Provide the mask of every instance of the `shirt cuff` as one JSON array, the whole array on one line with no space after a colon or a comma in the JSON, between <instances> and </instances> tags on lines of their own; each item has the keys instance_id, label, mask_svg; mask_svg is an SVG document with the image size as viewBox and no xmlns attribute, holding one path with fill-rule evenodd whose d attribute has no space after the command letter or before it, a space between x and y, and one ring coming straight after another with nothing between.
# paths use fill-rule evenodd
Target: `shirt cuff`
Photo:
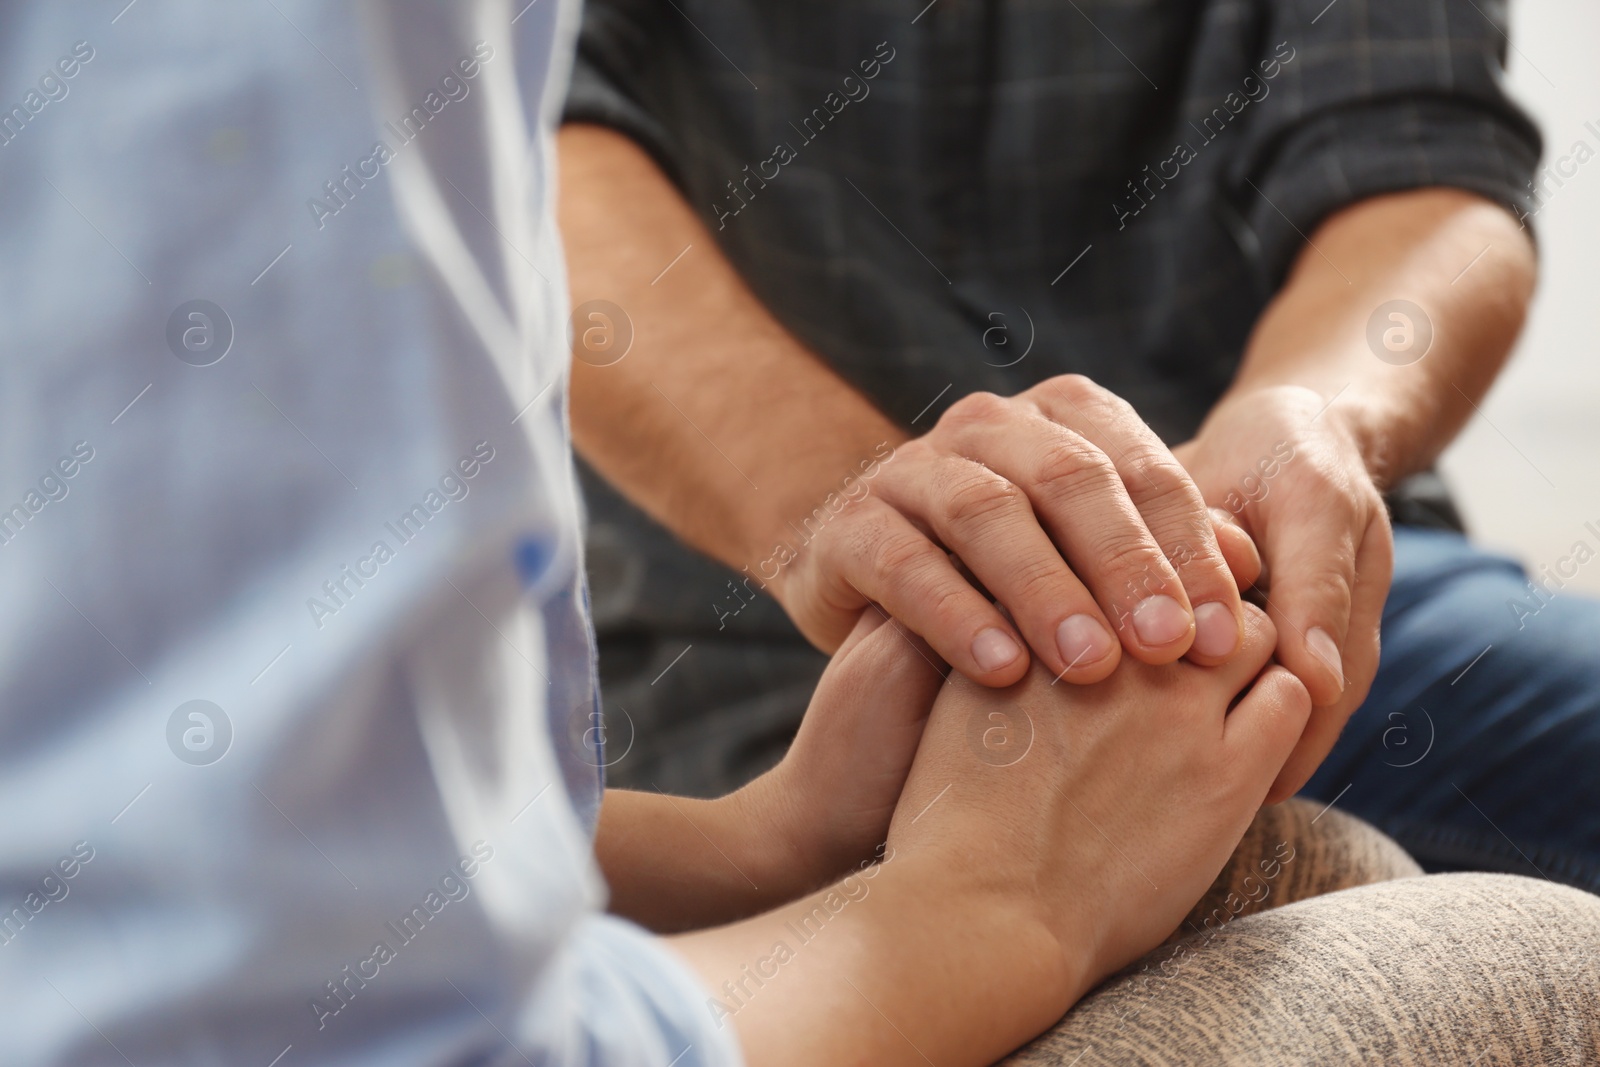
<instances>
[{"instance_id":1,"label":"shirt cuff","mask_svg":"<svg viewBox=\"0 0 1600 1067\"><path fill-rule=\"evenodd\" d=\"M671 144L671 137L666 128L608 75L604 64L581 48L575 60L562 116L562 123L584 122L606 126L620 132L640 145L675 183L681 185L680 172Z\"/></svg>"},{"instance_id":2,"label":"shirt cuff","mask_svg":"<svg viewBox=\"0 0 1600 1067\"><path fill-rule=\"evenodd\" d=\"M1535 204L1530 186L1539 158L1539 140L1512 129L1502 118L1449 99L1413 98L1335 110L1300 124L1278 145L1263 175L1238 181L1233 192L1246 226L1241 240L1260 273L1262 281L1275 291L1316 226L1332 213L1359 200L1381 194L1434 186L1452 187L1475 193L1503 206L1530 227Z\"/></svg>"},{"instance_id":3,"label":"shirt cuff","mask_svg":"<svg viewBox=\"0 0 1600 1067\"><path fill-rule=\"evenodd\" d=\"M528 1041L544 1055L534 1062L571 1067L741 1067L744 1063L732 1023L713 1010L714 999L695 974L657 937L634 924L613 916L590 914L578 922L538 987L528 1021ZM524 1061L515 1053L493 1067L509 1067Z\"/></svg>"}]
</instances>

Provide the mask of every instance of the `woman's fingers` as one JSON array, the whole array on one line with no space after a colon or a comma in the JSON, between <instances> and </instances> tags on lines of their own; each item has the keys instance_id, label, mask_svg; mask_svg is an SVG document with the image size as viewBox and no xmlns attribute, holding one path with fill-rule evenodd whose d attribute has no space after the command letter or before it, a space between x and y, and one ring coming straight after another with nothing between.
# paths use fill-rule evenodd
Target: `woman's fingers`
<instances>
[{"instance_id":1,"label":"woman's fingers","mask_svg":"<svg viewBox=\"0 0 1600 1067\"><path fill-rule=\"evenodd\" d=\"M1228 715L1224 732L1224 743L1232 755L1230 770L1246 778L1254 789L1259 785L1259 795L1264 798L1302 735L1311 714L1311 698L1305 687L1295 675L1282 666L1274 665L1267 668Z\"/></svg>"},{"instance_id":2,"label":"woman's fingers","mask_svg":"<svg viewBox=\"0 0 1600 1067\"><path fill-rule=\"evenodd\" d=\"M1220 550L1237 587L1243 595L1261 580L1263 573L1263 563L1259 550L1251 537L1224 508L1210 508L1214 533Z\"/></svg>"},{"instance_id":3,"label":"woman's fingers","mask_svg":"<svg viewBox=\"0 0 1600 1067\"><path fill-rule=\"evenodd\" d=\"M848 658L851 652L863 642L866 637L882 626L887 617L881 612L868 605L861 613L850 633L835 651L827 671L833 671L836 666Z\"/></svg>"},{"instance_id":4,"label":"woman's fingers","mask_svg":"<svg viewBox=\"0 0 1600 1067\"><path fill-rule=\"evenodd\" d=\"M1230 697L1244 690L1266 667L1278 642L1278 631L1266 613L1252 604L1245 603L1242 607L1242 637L1239 651L1234 658L1218 666L1195 671L1190 677L1189 684L1196 686L1220 685Z\"/></svg>"}]
</instances>

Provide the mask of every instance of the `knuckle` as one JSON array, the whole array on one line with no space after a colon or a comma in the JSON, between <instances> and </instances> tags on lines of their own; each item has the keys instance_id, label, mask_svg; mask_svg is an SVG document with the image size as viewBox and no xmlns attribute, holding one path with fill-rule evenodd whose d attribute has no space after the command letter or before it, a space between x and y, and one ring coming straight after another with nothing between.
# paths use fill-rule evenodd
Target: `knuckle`
<instances>
[{"instance_id":1,"label":"knuckle","mask_svg":"<svg viewBox=\"0 0 1600 1067\"><path fill-rule=\"evenodd\" d=\"M1062 564L1057 560L1036 558L1016 569L1008 581L1011 594L1007 599L1007 605L1025 611L1030 605L1041 604L1055 611L1069 595L1063 589ZM1011 605L1013 599L1018 602Z\"/></svg>"},{"instance_id":2,"label":"knuckle","mask_svg":"<svg viewBox=\"0 0 1600 1067\"><path fill-rule=\"evenodd\" d=\"M972 625L974 616L969 598L977 595L962 581L939 582L930 578L925 587L919 590L920 596L926 604L929 615L943 627L949 628Z\"/></svg>"},{"instance_id":3,"label":"knuckle","mask_svg":"<svg viewBox=\"0 0 1600 1067\"><path fill-rule=\"evenodd\" d=\"M984 424L1003 419L1010 410L1009 401L991 392L981 391L968 394L957 401L948 408L940 422L955 427Z\"/></svg>"},{"instance_id":4,"label":"knuckle","mask_svg":"<svg viewBox=\"0 0 1600 1067\"><path fill-rule=\"evenodd\" d=\"M1131 402L1113 391L1096 386L1096 401L1104 412L1114 420L1123 420L1130 426L1155 438L1154 431L1149 430L1145 421Z\"/></svg>"},{"instance_id":5,"label":"knuckle","mask_svg":"<svg viewBox=\"0 0 1600 1067\"><path fill-rule=\"evenodd\" d=\"M1077 372L1058 376L1051 380L1051 384L1056 388L1068 399L1075 403L1098 403L1105 397L1113 395L1088 377Z\"/></svg>"},{"instance_id":6,"label":"knuckle","mask_svg":"<svg viewBox=\"0 0 1600 1067\"><path fill-rule=\"evenodd\" d=\"M839 523L838 538L818 544L819 554L826 558L859 561L870 560L877 547L897 533L893 510L869 500L858 516L840 516L851 521Z\"/></svg>"},{"instance_id":7,"label":"knuckle","mask_svg":"<svg viewBox=\"0 0 1600 1067\"><path fill-rule=\"evenodd\" d=\"M1049 448L1037 463L1034 478L1040 490L1054 497L1069 498L1096 490L1104 492L1120 482L1113 463L1101 450L1081 439L1073 444Z\"/></svg>"},{"instance_id":8,"label":"knuckle","mask_svg":"<svg viewBox=\"0 0 1600 1067\"><path fill-rule=\"evenodd\" d=\"M964 478L950 490L943 503L943 515L948 528L956 531L1014 514L1022 506L1017 488L997 475L984 471L974 473Z\"/></svg>"},{"instance_id":9,"label":"knuckle","mask_svg":"<svg viewBox=\"0 0 1600 1067\"><path fill-rule=\"evenodd\" d=\"M1161 591L1170 577L1170 569L1165 559L1139 538L1125 534L1104 539L1098 547L1096 558L1103 566L1104 572L1116 576L1120 591L1128 591L1136 600Z\"/></svg>"},{"instance_id":10,"label":"knuckle","mask_svg":"<svg viewBox=\"0 0 1600 1067\"><path fill-rule=\"evenodd\" d=\"M1332 464L1314 463L1307 465L1301 473L1302 484L1312 495L1336 508L1345 516L1353 516L1358 506L1357 502L1359 494L1353 490L1349 476L1342 468Z\"/></svg>"},{"instance_id":11,"label":"knuckle","mask_svg":"<svg viewBox=\"0 0 1600 1067\"><path fill-rule=\"evenodd\" d=\"M1227 563L1219 547L1215 548L1204 537L1194 538L1184 538L1172 543L1170 548L1163 546L1163 552L1174 569L1184 573L1185 584L1198 583L1203 588L1219 587L1230 596L1236 595L1236 588Z\"/></svg>"},{"instance_id":12,"label":"knuckle","mask_svg":"<svg viewBox=\"0 0 1600 1067\"><path fill-rule=\"evenodd\" d=\"M873 546L870 552L867 569L881 598L885 590L912 586L926 580L925 575L933 564L932 555L938 551L924 538L914 532L901 532L882 537Z\"/></svg>"},{"instance_id":13,"label":"knuckle","mask_svg":"<svg viewBox=\"0 0 1600 1067\"><path fill-rule=\"evenodd\" d=\"M1129 422L1140 427L1145 425L1132 405L1119 395L1085 376L1071 373L1054 380L1059 383L1059 394L1065 397L1072 405L1102 422L1117 424Z\"/></svg>"},{"instance_id":14,"label":"knuckle","mask_svg":"<svg viewBox=\"0 0 1600 1067\"><path fill-rule=\"evenodd\" d=\"M1124 481L1134 502L1141 507L1185 507L1195 511L1197 521L1205 520L1203 500L1187 471L1169 452L1153 447L1138 447L1130 451L1124 458L1125 472Z\"/></svg>"},{"instance_id":15,"label":"knuckle","mask_svg":"<svg viewBox=\"0 0 1600 1067\"><path fill-rule=\"evenodd\" d=\"M1267 615L1252 605L1246 604L1244 634L1241 652L1249 658L1264 660L1278 642L1278 632L1276 626Z\"/></svg>"},{"instance_id":16,"label":"knuckle","mask_svg":"<svg viewBox=\"0 0 1600 1067\"><path fill-rule=\"evenodd\" d=\"M1327 607L1331 608L1342 616L1349 613L1352 602L1352 592L1350 582L1344 574L1337 572L1324 570L1311 573L1303 579L1303 592L1305 597Z\"/></svg>"}]
</instances>

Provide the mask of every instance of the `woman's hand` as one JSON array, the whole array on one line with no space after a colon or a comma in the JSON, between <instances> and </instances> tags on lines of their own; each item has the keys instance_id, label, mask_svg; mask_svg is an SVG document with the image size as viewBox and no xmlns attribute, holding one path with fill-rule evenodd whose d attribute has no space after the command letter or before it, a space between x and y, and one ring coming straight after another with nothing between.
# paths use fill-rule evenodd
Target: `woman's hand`
<instances>
[{"instance_id":1,"label":"woman's hand","mask_svg":"<svg viewBox=\"0 0 1600 1067\"><path fill-rule=\"evenodd\" d=\"M1066 687L1038 668L1009 690L995 691L956 677L937 702L887 840L897 861L922 854L945 857L949 891L1027 900L1077 984L1061 993L1061 1012L1096 982L1163 941L1210 885L1258 810L1307 721L1311 705L1305 687L1282 666L1266 666L1278 636L1265 614L1247 604L1241 654L1225 665L1209 668L1180 662L1156 668L1127 659L1112 677L1096 685Z\"/></svg>"},{"instance_id":2,"label":"woman's hand","mask_svg":"<svg viewBox=\"0 0 1600 1067\"><path fill-rule=\"evenodd\" d=\"M796 737L781 764L728 799L742 803L762 821L768 835L779 835L789 859L790 873L785 879L804 891L834 879L873 854L884 840L936 695L944 684L947 668L921 639L870 606L824 671Z\"/></svg>"},{"instance_id":3,"label":"woman's hand","mask_svg":"<svg viewBox=\"0 0 1600 1067\"><path fill-rule=\"evenodd\" d=\"M791 750L777 767L731 795L712 801L612 790L605 797L595 846L612 889L612 910L659 930L678 930L727 922L792 900L847 873L875 856L885 836L945 669L922 641L869 608L824 671Z\"/></svg>"},{"instance_id":4,"label":"woman's hand","mask_svg":"<svg viewBox=\"0 0 1600 1067\"><path fill-rule=\"evenodd\" d=\"M734 1025L752 1067L787 1067L818 1063L872 1063L875 1067L988 1064L1049 1026L1098 981L1162 941L1206 890L1244 832L1307 720L1310 699L1293 674L1266 663L1277 635L1263 613L1246 605L1242 650L1222 667L1124 661L1110 679L1087 687L1058 684L1041 667L1007 690L987 689L957 676L938 695L891 826L881 862L763 915L673 941L713 994L706 1007L718 1025Z\"/></svg>"}]
</instances>

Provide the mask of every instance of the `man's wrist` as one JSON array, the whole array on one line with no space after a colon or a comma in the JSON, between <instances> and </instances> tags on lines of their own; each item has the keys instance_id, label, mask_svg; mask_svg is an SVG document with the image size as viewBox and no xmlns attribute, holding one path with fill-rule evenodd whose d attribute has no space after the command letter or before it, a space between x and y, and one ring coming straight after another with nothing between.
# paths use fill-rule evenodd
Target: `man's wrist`
<instances>
[{"instance_id":1,"label":"man's wrist","mask_svg":"<svg viewBox=\"0 0 1600 1067\"><path fill-rule=\"evenodd\" d=\"M1343 426L1373 483L1381 490L1428 465L1451 440L1502 366L1523 320L1537 273L1532 243L1504 208L1460 189L1426 188L1371 197L1336 212L1314 231L1288 279L1257 322L1231 394L1289 385L1313 388L1331 406L1321 418ZM1413 303L1413 311L1379 317L1398 293ZM1461 267L1480 258L1485 261L1469 273Z\"/></svg>"},{"instance_id":2,"label":"man's wrist","mask_svg":"<svg viewBox=\"0 0 1600 1067\"><path fill-rule=\"evenodd\" d=\"M1385 485L1400 465L1394 452L1395 426L1401 417L1385 405L1355 391L1348 385L1330 390L1320 390L1309 385L1285 382L1239 383L1221 398L1213 408L1208 423L1219 413L1236 408L1261 413L1264 405L1278 408L1286 430L1308 430L1315 426L1328 432L1345 446L1346 454L1355 460L1376 484ZM1204 425L1196 440L1205 436Z\"/></svg>"}]
</instances>

